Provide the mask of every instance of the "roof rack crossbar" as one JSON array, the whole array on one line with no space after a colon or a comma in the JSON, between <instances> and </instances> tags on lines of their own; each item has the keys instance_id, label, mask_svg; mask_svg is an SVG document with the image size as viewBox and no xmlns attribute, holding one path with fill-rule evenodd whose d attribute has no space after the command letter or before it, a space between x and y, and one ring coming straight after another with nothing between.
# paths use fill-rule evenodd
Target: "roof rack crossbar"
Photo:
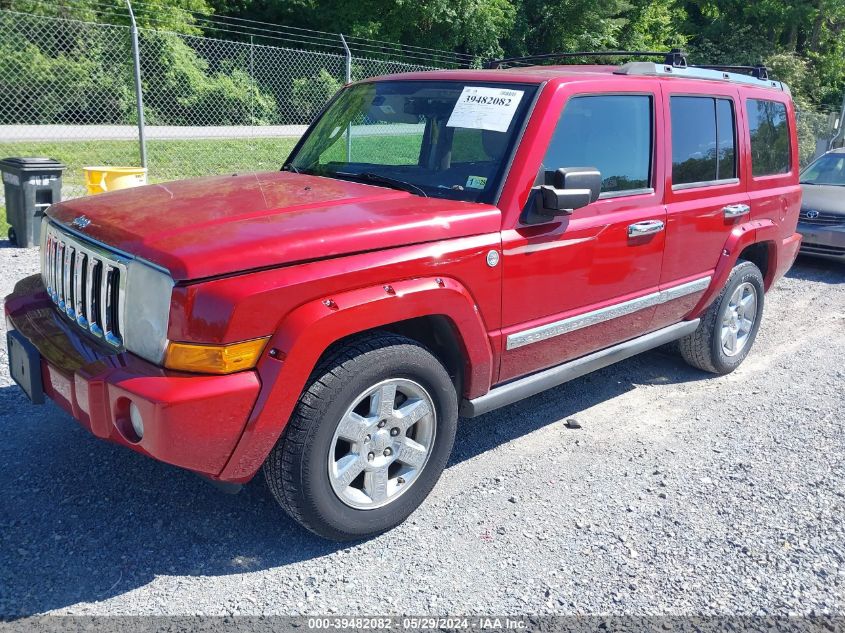
<instances>
[{"instance_id":1,"label":"roof rack crossbar","mask_svg":"<svg viewBox=\"0 0 845 633\"><path fill-rule=\"evenodd\" d=\"M541 60L556 59L563 59L583 57L663 57L664 64L683 68L688 66L685 52L680 49L673 49L669 51L623 51L619 50L601 51L584 51L551 53L491 60L486 63L485 67L490 69L501 68L503 64Z\"/></svg>"},{"instance_id":2,"label":"roof rack crossbar","mask_svg":"<svg viewBox=\"0 0 845 633\"><path fill-rule=\"evenodd\" d=\"M762 64L752 66L736 65L695 65L691 67L729 72L747 73L758 79L764 80L768 80L769 78L768 68Z\"/></svg>"}]
</instances>

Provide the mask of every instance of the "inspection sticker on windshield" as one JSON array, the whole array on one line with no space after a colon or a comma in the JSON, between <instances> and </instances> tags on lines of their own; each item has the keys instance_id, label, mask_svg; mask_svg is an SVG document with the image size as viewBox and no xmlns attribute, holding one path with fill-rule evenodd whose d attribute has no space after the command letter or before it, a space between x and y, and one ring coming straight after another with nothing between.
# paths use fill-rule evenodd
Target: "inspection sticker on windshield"
<instances>
[{"instance_id":1,"label":"inspection sticker on windshield","mask_svg":"<svg viewBox=\"0 0 845 633\"><path fill-rule=\"evenodd\" d=\"M487 177L475 176L469 175L466 181L465 187L475 189L485 189L487 182Z\"/></svg>"},{"instance_id":2,"label":"inspection sticker on windshield","mask_svg":"<svg viewBox=\"0 0 845 633\"><path fill-rule=\"evenodd\" d=\"M487 130L501 132L506 132L514 116L524 92L510 89L470 86L465 86L453 110L447 123L447 127L457 127Z\"/></svg>"}]
</instances>

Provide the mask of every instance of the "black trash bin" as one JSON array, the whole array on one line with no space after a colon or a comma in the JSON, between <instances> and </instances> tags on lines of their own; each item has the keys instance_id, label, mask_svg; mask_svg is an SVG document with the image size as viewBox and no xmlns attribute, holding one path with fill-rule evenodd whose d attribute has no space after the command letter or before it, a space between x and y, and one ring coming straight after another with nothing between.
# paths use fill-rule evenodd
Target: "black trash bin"
<instances>
[{"instance_id":1,"label":"black trash bin","mask_svg":"<svg viewBox=\"0 0 845 633\"><path fill-rule=\"evenodd\" d=\"M7 158L0 161L5 195L6 217L10 226L8 237L12 243L22 247L35 246L39 244L41 220L47 207L61 200L62 173L66 166L55 160L48 158Z\"/></svg>"}]
</instances>

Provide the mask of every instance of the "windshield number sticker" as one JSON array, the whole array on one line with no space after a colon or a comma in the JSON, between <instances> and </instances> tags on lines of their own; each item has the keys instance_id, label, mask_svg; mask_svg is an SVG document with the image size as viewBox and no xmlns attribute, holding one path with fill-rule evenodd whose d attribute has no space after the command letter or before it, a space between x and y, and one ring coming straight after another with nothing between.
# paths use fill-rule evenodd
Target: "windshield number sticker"
<instances>
[{"instance_id":1,"label":"windshield number sticker","mask_svg":"<svg viewBox=\"0 0 845 633\"><path fill-rule=\"evenodd\" d=\"M486 130L501 132L506 132L515 114L524 92L523 91L497 88L470 86L465 86L453 110L447 123L447 127L457 127Z\"/></svg>"},{"instance_id":2,"label":"windshield number sticker","mask_svg":"<svg viewBox=\"0 0 845 633\"><path fill-rule=\"evenodd\" d=\"M473 189L485 189L487 182L487 178L478 176L469 176L466 181L465 187Z\"/></svg>"}]
</instances>

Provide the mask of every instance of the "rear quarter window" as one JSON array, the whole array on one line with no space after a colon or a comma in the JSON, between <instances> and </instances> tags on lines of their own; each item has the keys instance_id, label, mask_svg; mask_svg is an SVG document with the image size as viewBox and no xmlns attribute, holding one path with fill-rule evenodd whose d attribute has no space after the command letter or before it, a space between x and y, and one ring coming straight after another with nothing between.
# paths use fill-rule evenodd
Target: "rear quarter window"
<instances>
[{"instance_id":1,"label":"rear quarter window","mask_svg":"<svg viewBox=\"0 0 845 633\"><path fill-rule=\"evenodd\" d=\"M786 105L780 102L758 99L747 99L747 106L751 147L752 173L754 177L789 173L791 167L790 162L791 152L789 131Z\"/></svg>"}]
</instances>

